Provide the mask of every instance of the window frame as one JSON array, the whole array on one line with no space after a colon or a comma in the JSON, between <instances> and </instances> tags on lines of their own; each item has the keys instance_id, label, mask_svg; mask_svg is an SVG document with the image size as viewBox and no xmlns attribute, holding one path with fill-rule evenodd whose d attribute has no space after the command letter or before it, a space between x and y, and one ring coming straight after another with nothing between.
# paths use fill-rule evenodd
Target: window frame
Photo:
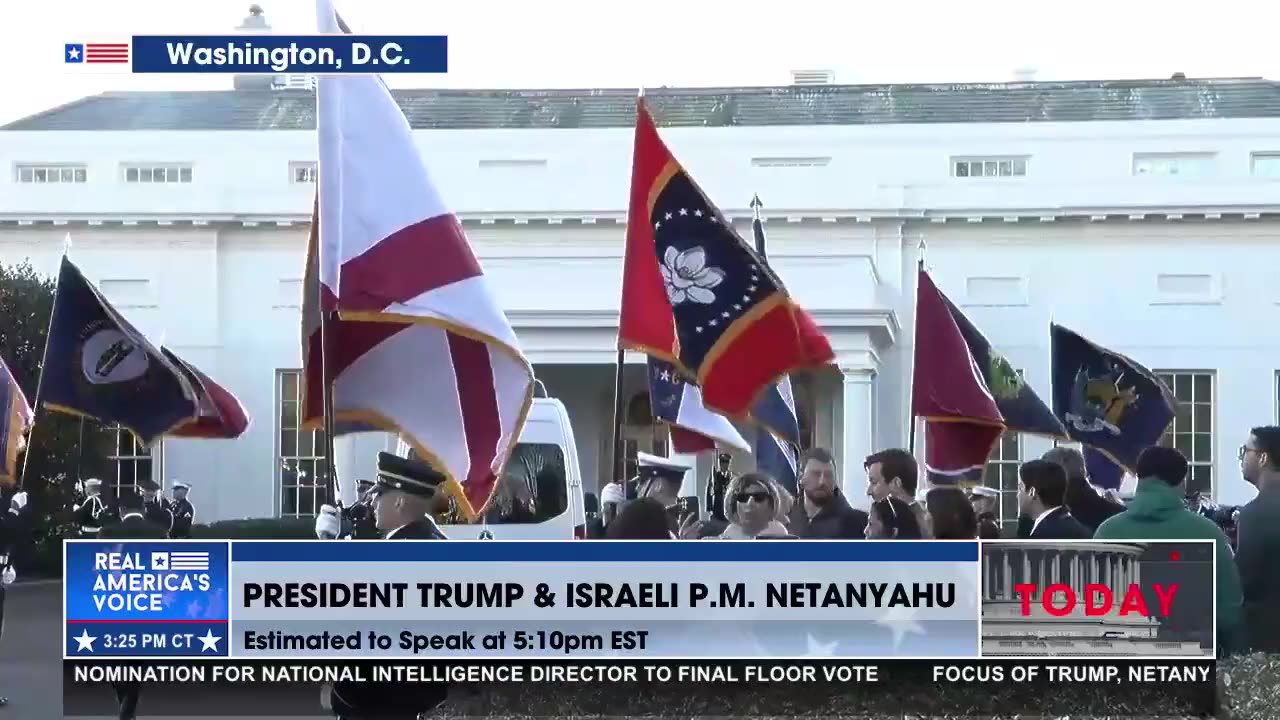
<instances>
[{"instance_id":1,"label":"window frame","mask_svg":"<svg viewBox=\"0 0 1280 720\"><path fill-rule=\"evenodd\" d=\"M48 184L77 185L87 183L87 163L25 162L15 162L13 166L12 179L16 184ZM46 179L40 180L35 179L38 171ZM71 179L62 179L69 173ZM28 175L30 179L23 179L24 174Z\"/></svg>"},{"instance_id":2,"label":"window frame","mask_svg":"<svg viewBox=\"0 0 1280 720\"><path fill-rule=\"evenodd\" d=\"M1257 178L1271 180L1280 180L1280 152L1274 151L1259 151L1250 153L1250 176ZM1260 174L1257 172L1259 160L1273 161L1277 167L1277 175Z\"/></svg>"},{"instance_id":3,"label":"window frame","mask_svg":"<svg viewBox=\"0 0 1280 720\"><path fill-rule=\"evenodd\" d=\"M976 180L1016 180L1029 178L1031 155L960 155L949 157L949 176L953 179ZM971 172L976 165L982 168L982 173L976 175ZM1004 163L1009 165L1009 173L1002 173ZM992 166L992 175L986 172L988 163ZM959 169L962 164L965 168L965 172L960 174ZM1023 171L1019 175L1019 168Z\"/></svg>"},{"instance_id":4,"label":"window frame","mask_svg":"<svg viewBox=\"0 0 1280 720\"><path fill-rule=\"evenodd\" d=\"M315 185L318 181L318 163L311 161L294 161L289 163L289 181L291 185ZM309 179L299 179L299 173L309 176Z\"/></svg>"},{"instance_id":5,"label":"window frame","mask_svg":"<svg viewBox=\"0 0 1280 720\"><path fill-rule=\"evenodd\" d=\"M1187 458L1189 465L1187 484L1188 490L1195 488L1213 498L1217 497L1217 461L1216 434L1218 424L1216 419L1217 401L1217 373L1212 369L1156 369L1151 372L1171 389L1176 401L1175 417L1159 440L1161 446L1177 448L1177 436L1188 436L1190 445L1187 449L1179 448ZM1178 392L1178 376L1189 377L1190 399L1184 401ZM1197 389L1197 379L1201 377L1208 377L1208 400L1203 402ZM1207 436L1206 444L1208 459L1203 458L1197 450L1197 436ZM1189 419L1190 428L1182 431L1179 421L1184 403L1190 406L1186 412ZM1207 475L1207 488L1201 488L1196 478L1197 470L1204 468L1201 472ZM1209 431L1204 431L1199 428L1201 415L1209 422ZM1196 408L1206 406L1207 410L1201 414Z\"/></svg>"},{"instance_id":6,"label":"window frame","mask_svg":"<svg viewBox=\"0 0 1280 720\"><path fill-rule=\"evenodd\" d=\"M321 491L323 484L295 482L289 482L286 476L286 469L296 473L303 463L311 463L312 471L319 475L322 467L327 472L327 444L321 430L308 431L299 429L301 417L301 401L303 393L303 375L301 369L278 369L275 373L275 407L273 424L274 432L274 496L275 516L279 518L302 518L315 517L325 498ZM283 420L287 402L293 402L293 427L286 428ZM301 488L311 488L311 510L310 514L301 512L305 495ZM291 401L286 398L286 377L294 376L296 390ZM311 454L301 454L302 440L306 433L311 434ZM293 433L293 454L285 454L285 432ZM288 492L292 492L294 512L287 512L285 499ZM290 461L295 464L296 468L287 468Z\"/></svg>"},{"instance_id":7,"label":"window frame","mask_svg":"<svg viewBox=\"0 0 1280 720\"><path fill-rule=\"evenodd\" d=\"M158 441L153 448L146 447L129 431L117 424L98 426L97 431L111 435L111 448L106 457L112 472L109 495L111 499L118 500L122 490L127 488L136 492L142 492L137 483L139 478L147 478L163 489L163 440ZM130 465L134 468L130 482L126 485L122 480L122 468L126 465ZM147 464L148 469L145 474L139 475L137 468L143 461ZM128 444L128 452L122 452L122 444Z\"/></svg>"},{"instance_id":8,"label":"window frame","mask_svg":"<svg viewBox=\"0 0 1280 720\"><path fill-rule=\"evenodd\" d=\"M130 185L149 184L161 184L168 185L193 183L193 164L180 162L129 162L120 164L120 176L123 182ZM157 181L156 177L162 178Z\"/></svg>"},{"instance_id":9,"label":"window frame","mask_svg":"<svg viewBox=\"0 0 1280 720\"><path fill-rule=\"evenodd\" d=\"M1137 178L1184 179L1196 180L1211 177L1215 174L1213 167L1218 157L1218 153L1213 151L1202 152L1198 151L1172 152L1136 152L1132 154L1131 163L1131 176ZM1204 160L1209 168L1209 172L1201 174L1159 173L1139 173L1139 164L1145 160L1171 162L1179 160Z\"/></svg>"}]
</instances>

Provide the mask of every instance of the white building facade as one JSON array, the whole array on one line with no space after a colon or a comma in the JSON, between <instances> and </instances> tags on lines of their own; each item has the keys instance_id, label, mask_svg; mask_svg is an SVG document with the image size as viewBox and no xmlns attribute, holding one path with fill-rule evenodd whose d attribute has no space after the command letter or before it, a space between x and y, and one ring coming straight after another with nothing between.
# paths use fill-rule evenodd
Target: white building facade
<instances>
[{"instance_id":1,"label":"white building facade","mask_svg":"<svg viewBox=\"0 0 1280 720\"><path fill-rule=\"evenodd\" d=\"M1051 318L1164 374L1181 403L1169 440L1192 460L1192 483L1224 503L1245 503L1254 492L1239 476L1237 451L1252 426L1276 422L1280 241L1280 89L1263 80L1173 80L1126 83L1020 83L1005 85L666 90L649 94L664 137L691 174L749 238L749 199L758 192L765 205L771 261L792 293L828 331L837 355L835 366L796 380L806 441L834 449L850 498L865 505L862 457L877 449L907 444L916 266L922 254L936 281L1047 399ZM314 96L303 89L242 89L223 92L106 94L57 108L0 128L0 263L31 261L39 271L54 275L68 233L76 261L128 318L236 393L254 419L248 434L235 441L166 440L154 457L121 438L117 481L128 485L139 473L190 481L203 520L313 513L324 443L298 429L299 312L304 248L315 187ZM398 91L425 159L467 233L541 380L571 412L587 490L606 478L610 456L616 326L631 153L634 91ZM665 432L650 421L642 357L628 357L624 436L628 451L665 452ZM997 450L988 481L1005 491L1005 516L1015 513L1016 463L1047 451L1050 440L1009 435ZM370 475L377 438L360 447Z\"/></svg>"}]
</instances>

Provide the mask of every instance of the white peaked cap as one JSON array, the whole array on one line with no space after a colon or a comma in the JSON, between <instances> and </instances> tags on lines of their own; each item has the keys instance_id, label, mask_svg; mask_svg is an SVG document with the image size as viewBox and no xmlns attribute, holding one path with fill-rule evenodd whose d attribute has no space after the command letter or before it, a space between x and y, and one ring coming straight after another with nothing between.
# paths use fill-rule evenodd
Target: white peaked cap
<instances>
[{"instance_id":1,"label":"white peaked cap","mask_svg":"<svg viewBox=\"0 0 1280 720\"><path fill-rule=\"evenodd\" d=\"M185 482L177 480L173 480L172 483L172 488L176 490L177 489L190 489L191 485Z\"/></svg>"},{"instance_id":2,"label":"white peaked cap","mask_svg":"<svg viewBox=\"0 0 1280 720\"><path fill-rule=\"evenodd\" d=\"M95 478L90 478L85 480L83 484L87 487L96 487L102 485L102 480Z\"/></svg>"},{"instance_id":3,"label":"white peaked cap","mask_svg":"<svg viewBox=\"0 0 1280 720\"><path fill-rule=\"evenodd\" d=\"M980 485L973 487L969 490L970 494L981 497L994 498L998 498L1000 493L996 489Z\"/></svg>"},{"instance_id":4,"label":"white peaked cap","mask_svg":"<svg viewBox=\"0 0 1280 720\"><path fill-rule=\"evenodd\" d=\"M693 469L692 465L686 464L673 459L657 456L641 452L637 452L637 462L639 467L672 472L686 472Z\"/></svg>"}]
</instances>

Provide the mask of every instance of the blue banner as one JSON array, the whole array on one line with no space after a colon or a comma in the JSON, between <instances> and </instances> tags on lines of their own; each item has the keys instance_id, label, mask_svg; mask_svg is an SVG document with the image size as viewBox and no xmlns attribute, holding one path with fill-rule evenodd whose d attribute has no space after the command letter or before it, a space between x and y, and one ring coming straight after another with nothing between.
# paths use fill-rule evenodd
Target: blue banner
<instances>
[{"instance_id":1,"label":"blue banner","mask_svg":"<svg viewBox=\"0 0 1280 720\"><path fill-rule=\"evenodd\" d=\"M65 605L64 646L67 657L178 656L224 657L229 654L228 634L230 615L229 545L206 542L87 540L66 542L64 581Z\"/></svg>"},{"instance_id":2,"label":"blue banner","mask_svg":"<svg viewBox=\"0 0 1280 720\"><path fill-rule=\"evenodd\" d=\"M189 35L135 35L132 39L132 72L147 74L167 73L256 74L312 74L445 73L448 68L448 41L446 36L371 36L327 35L235 35L213 36Z\"/></svg>"}]
</instances>

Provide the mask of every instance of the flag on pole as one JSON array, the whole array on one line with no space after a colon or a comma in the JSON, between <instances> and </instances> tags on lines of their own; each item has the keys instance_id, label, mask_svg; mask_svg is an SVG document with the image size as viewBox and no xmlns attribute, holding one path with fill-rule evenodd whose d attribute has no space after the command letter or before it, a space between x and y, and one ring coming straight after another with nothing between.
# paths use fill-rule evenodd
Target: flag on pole
<instances>
[{"instance_id":1,"label":"flag on pole","mask_svg":"<svg viewBox=\"0 0 1280 720\"><path fill-rule=\"evenodd\" d=\"M168 434L174 437L216 439L232 439L240 437L249 427L250 419L245 409L236 396L191 364L182 359L166 347L160 347L161 352L176 366L183 371L196 393L198 404L198 419Z\"/></svg>"},{"instance_id":2,"label":"flag on pole","mask_svg":"<svg viewBox=\"0 0 1280 720\"><path fill-rule=\"evenodd\" d=\"M691 454L714 449L718 443L746 451L750 450L749 445L730 421L721 415L708 410L703 406L701 393L697 386L685 381L672 364L650 357L648 363L650 402L654 418L669 425L673 453Z\"/></svg>"},{"instance_id":3,"label":"flag on pole","mask_svg":"<svg viewBox=\"0 0 1280 720\"><path fill-rule=\"evenodd\" d=\"M1093 343L1077 333L1060 325L1051 324L1051 347L1054 412L1063 423L1071 439L1092 448L1119 467L1114 472L1099 466L1099 474L1105 484L1118 486L1123 470L1134 471L1140 451L1157 444L1176 414L1176 400L1172 391L1152 372L1126 356Z\"/></svg>"},{"instance_id":4,"label":"flag on pole","mask_svg":"<svg viewBox=\"0 0 1280 720\"><path fill-rule=\"evenodd\" d=\"M34 413L16 380L2 359L0 359L0 486L11 487L17 482L19 470L16 456L24 449L25 436L33 421Z\"/></svg>"},{"instance_id":5,"label":"flag on pole","mask_svg":"<svg viewBox=\"0 0 1280 720\"><path fill-rule=\"evenodd\" d=\"M341 322L326 326L325 378L308 381L309 388L331 381L334 422L353 422L400 434L417 453L449 478L446 484L466 519L475 519L489 501L499 472L517 442L533 399L533 372L504 313L491 292L459 222L440 195L417 148L410 126L381 77L367 76L321 76L317 89L317 121L320 145L318 215L308 259L315 261L316 301L308 307L303 326L317 328L307 339L307 350L318 346L319 312L332 308ZM321 33L341 32L330 0L317 0L318 25ZM317 397L308 397L309 426L318 427L323 421ZM319 372L318 356L312 352L305 372Z\"/></svg>"},{"instance_id":6,"label":"flag on pole","mask_svg":"<svg viewBox=\"0 0 1280 720\"><path fill-rule=\"evenodd\" d=\"M619 346L671 362L700 387L706 408L730 417L745 417L762 391L793 370L828 365L835 357L828 341L811 317L792 300L782 283L733 228L672 155L660 137L642 99L638 102L630 202L624 259L619 336Z\"/></svg>"},{"instance_id":7,"label":"flag on pole","mask_svg":"<svg viewBox=\"0 0 1280 720\"><path fill-rule=\"evenodd\" d=\"M752 410L751 417L757 425L755 452L757 468L780 482L794 497L798 492L798 454L800 446L800 429L790 377L784 375L778 382L767 388ZM760 211L763 206L759 197L754 196L751 204L754 212L752 225L756 251L762 260L767 259L767 245L763 218Z\"/></svg>"},{"instance_id":8,"label":"flag on pole","mask_svg":"<svg viewBox=\"0 0 1280 720\"><path fill-rule=\"evenodd\" d=\"M105 424L118 424L133 433L146 446L161 436L175 431L198 418L197 394L184 372L133 327L67 257L63 257L57 286L40 384L39 403L52 410L93 418Z\"/></svg>"},{"instance_id":9,"label":"flag on pole","mask_svg":"<svg viewBox=\"0 0 1280 720\"><path fill-rule=\"evenodd\" d=\"M925 421L925 464L931 485L972 485L978 483L992 450L1005 428L1005 422L985 377L951 310L949 303L923 268L918 272L915 352L912 385L912 415Z\"/></svg>"}]
</instances>

